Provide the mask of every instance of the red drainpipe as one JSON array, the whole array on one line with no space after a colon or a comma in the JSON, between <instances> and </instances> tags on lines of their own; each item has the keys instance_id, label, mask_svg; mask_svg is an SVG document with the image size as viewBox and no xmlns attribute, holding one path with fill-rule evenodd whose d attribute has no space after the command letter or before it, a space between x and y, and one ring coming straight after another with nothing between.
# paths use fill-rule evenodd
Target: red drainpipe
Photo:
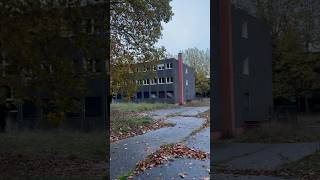
<instances>
[{"instance_id":1,"label":"red drainpipe","mask_svg":"<svg viewBox=\"0 0 320 180\"><path fill-rule=\"evenodd\" d=\"M183 64L182 53L179 53L178 56L178 74L179 90L179 105L183 105L185 104L184 99L184 83L183 68Z\"/></svg>"},{"instance_id":2,"label":"red drainpipe","mask_svg":"<svg viewBox=\"0 0 320 180\"><path fill-rule=\"evenodd\" d=\"M231 5L230 0L220 0L220 23L221 21L220 28L220 35L221 39L220 43L221 51L221 72L222 80L220 85L221 90L222 108L223 134L224 136L227 133L234 133L235 127L235 114L234 81L233 58L232 51L233 53L232 44L232 24L231 9Z\"/></svg>"}]
</instances>

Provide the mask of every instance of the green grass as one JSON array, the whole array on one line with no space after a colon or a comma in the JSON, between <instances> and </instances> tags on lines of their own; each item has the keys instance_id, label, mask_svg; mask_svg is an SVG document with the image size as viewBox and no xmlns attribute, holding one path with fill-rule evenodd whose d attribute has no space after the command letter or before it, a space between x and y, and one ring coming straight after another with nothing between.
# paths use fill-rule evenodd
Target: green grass
<instances>
[{"instance_id":1,"label":"green grass","mask_svg":"<svg viewBox=\"0 0 320 180\"><path fill-rule=\"evenodd\" d=\"M7 151L11 151L21 153L56 153L62 155L73 155L79 157L79 158L90 159L104 160L105 158L107 148L106 141L106 136L104 132L95 132L89 133L73 132L51 131L35 131L31 132L27 131L26 132L12 133L8 133L0 134L0 150Z\"/></svg>"},{"instance_id":2,"label":"green grass","mask_svg":"<svg viewBox=\"0 0 320 180\"><path fill-rule=\"evenodd\" d=\"M111 121L110 125L111 127L111 131L124 133L140 128L140 126L146 126L151 124L155 121L150 117L146 116L145 117L133 116L128 116L125 115L121 116L111 117Z\"/></svg>"},{"instance_id":3,"label":"green grass","mask_svg":"<svg viewBox=\"0 0 320 180\"><path fill-rule=\"evenodd\" d=\"M129 111L139 112L150 111L160 109L170 108L174 106L173 104L159 103L115 103L110 105L112 110Z\"/></svg>"}]
</instances>

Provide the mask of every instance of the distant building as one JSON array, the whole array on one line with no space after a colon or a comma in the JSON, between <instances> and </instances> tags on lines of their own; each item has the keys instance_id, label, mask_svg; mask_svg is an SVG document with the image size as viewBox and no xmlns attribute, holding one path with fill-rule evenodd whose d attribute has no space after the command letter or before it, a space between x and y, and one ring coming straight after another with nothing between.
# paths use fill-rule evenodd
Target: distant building
<instances>
[{"instance_id":1,"label":"distant building","mask_svg":"<svg viewBox=\"0 0 320 180\"><path fill-rule=\"evenodd\" d=\"M138 84L139 88L135 95L133 99L134 102L149 102L154 103L154 102L177 103L183 104L187 101L193 100L195 96L195 73L194 69L183 63L182 55L181 52L178 56L178 60L173 58L161 60L159 64L148 70L143 67L143 64L137 64L137 72L143 72L143 78L135 79L136 83ZM114 99L114 101L118 102L123 100L123 94L118 94ZM153 71L151 73L148 71Z\"/></svg>"}]
</instances>

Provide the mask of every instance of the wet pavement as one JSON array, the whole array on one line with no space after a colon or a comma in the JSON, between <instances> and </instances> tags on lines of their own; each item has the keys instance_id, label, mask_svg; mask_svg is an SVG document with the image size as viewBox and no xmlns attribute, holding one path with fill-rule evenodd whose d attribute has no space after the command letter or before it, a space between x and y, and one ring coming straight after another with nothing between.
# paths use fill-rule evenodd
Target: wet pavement
<instances>
[{"instance_id":1,"label":"wet pavement","mask_svg":"<svg viewBox=\"0 0 320 180\"><path fill-rule=\"evenodd\" d=\"M192 131L198 128L203 124L205 120L201 118L191 117L194 114L203 112L209 109L209 107L194 107L190 108L186 107L177 108L166 110L158 110L151 113L158 118L162 118L166 117L171 114L182 113L189 117L178 116L174 117L170 117L166 119L166 121L177 124L173 127L162 128L154 131L149 132L145 134L122 140L115 142L110 145L110 174L112 180L120 176L125 175L130 171L134 169L135 166L139 161L144 159L150 154L157 150L161 145L165 144L181 142L192 133Z\"/></svg>"},{"instance_id":2,"label":"wet pavement","mask_svg":"<svg viewBox=\"0 0 320 180\"><path fill-rule=\"evenodd\" d=\"M213 163L217 164L222 165L228 169L242 169L265 170L274 170L278 169L284 163L298 160L304 157L313 153L319 149L319 143L292 143L270 144L246 143L235 143L233 144L229 144L218 146L215 148L213 148Z\"/></svg>"}]
</instances>

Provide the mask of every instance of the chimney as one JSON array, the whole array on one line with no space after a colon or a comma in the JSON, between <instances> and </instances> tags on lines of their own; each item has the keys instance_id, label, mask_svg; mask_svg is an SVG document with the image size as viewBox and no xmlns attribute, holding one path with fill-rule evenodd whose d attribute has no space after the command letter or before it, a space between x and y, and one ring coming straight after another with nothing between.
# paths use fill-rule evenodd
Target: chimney
<instances>
[{"instance_id":1,"label":"chimney","mask_svg":"<svg viewBox=\"0 0 320 180\"><path fill-rule=\"evenodd\" d=\"M182 53L179 53L178 56L178 85L179 93L178 91L179 95L179 105L183 105L185 104L184 97L184 80L183 71L184 73L183 68L183 62Z\"/></svg>"}]
</instances>

